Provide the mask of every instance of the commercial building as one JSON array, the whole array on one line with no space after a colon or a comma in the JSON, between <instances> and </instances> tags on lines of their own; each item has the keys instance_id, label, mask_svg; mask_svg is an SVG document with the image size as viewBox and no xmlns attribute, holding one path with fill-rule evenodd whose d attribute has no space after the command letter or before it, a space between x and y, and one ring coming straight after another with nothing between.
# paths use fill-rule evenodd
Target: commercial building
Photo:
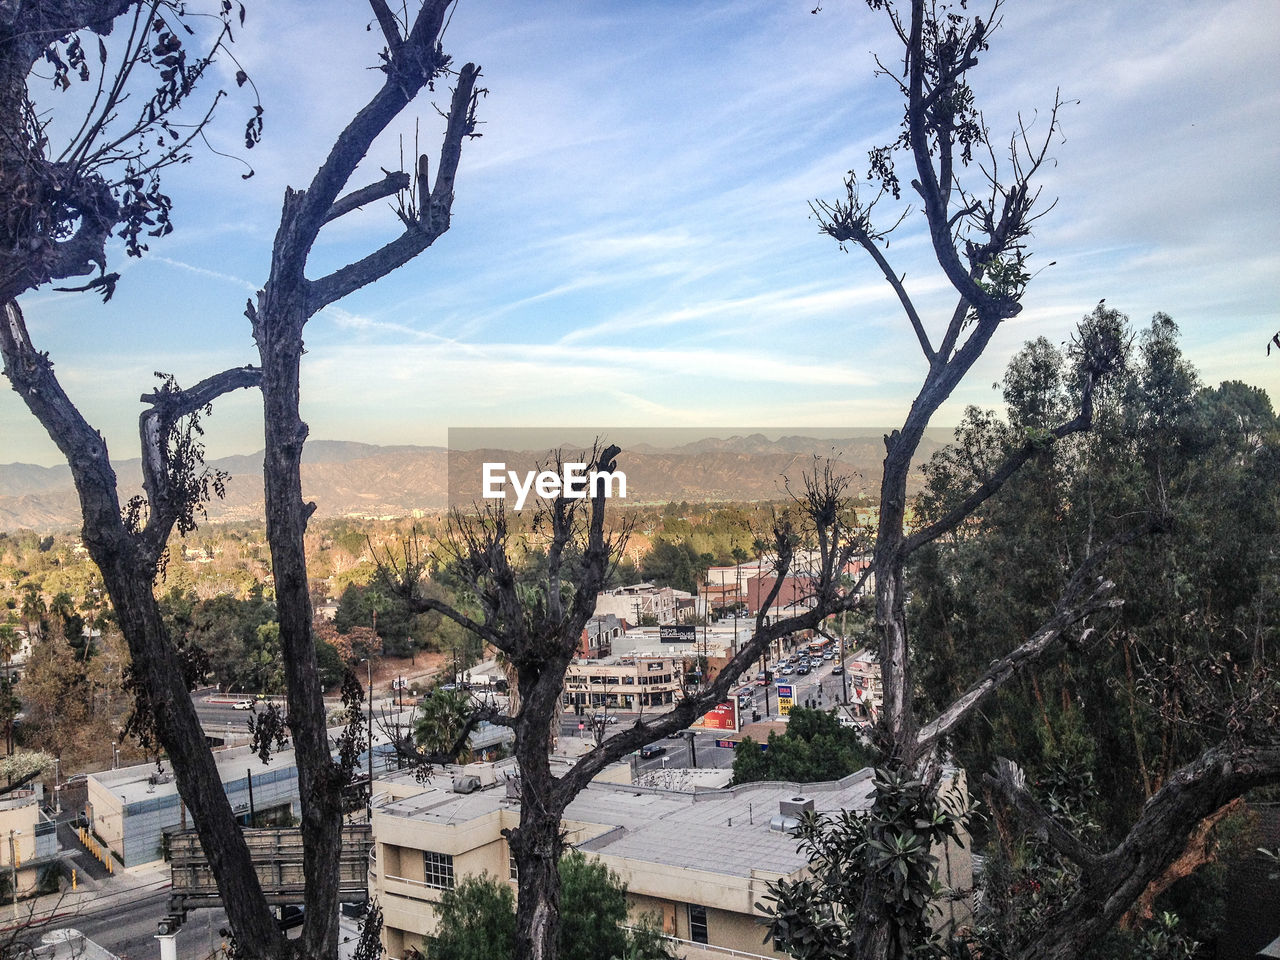
<instances>
[{"instance_id":1,"label":"commercial building","mask_svg":"<svg viewBox=\"0 0 1280 960\"><path fill-rule=\"evenodd\" d=\"M567 711L579 707L637 711L643 709L668 709L681 697L683 672L681 659L677 657L616 656L597 660L582 660L571 663L565 677L562 704Z\"/></svg>"},{"instance_id":2,"label":"commercial building","mask_svg":"<svg viewBox=\"0 0 1280 960\"><path fill-rule=\"evenodd\" d=\"M165 856L166 834L194 826L177 790L176 783L167 765L149 763L89 774L86 813L90 828L121 860L127 868L160 860ZM300 814L296 761L293 750L278 751L266 765L250 747L236 747L214 753L218 773L233 808L247 825L251 814L256 824L283 823Z\"/></svg>"},{"instance_id":3,"label":"commercial building","mask_svg":"<svg viewBox=\"0 0 1280 960\"><path fill-rule=\"evenodd\" d=\"M871 770L865 770L835 782L817 784L761 783L684 793L615 782L593 782L570 804L562 822L569 843L590 856L598 857L626 883L632 920L651 915L687 958L708 957L707 948L738 951L737 956L783 957L764 937L759 906L772 880L801 877L807 866L792 833L802 812L833 813L870 807ZM379 783L387 792L375 801L373 815L374 855L370 868L370 889L384 910L384 945L390 958L405 958L413 948L423 952L436 927L435 903L462 877L487 873L515 885L515 864L502 831L519 825L519 792L506 787L513 770L494 764L476 775L443 775L424 785L403 778L394 784ZM966 895L971 887L971 865L966 847L952 844L938 852L944 883ZM940 904L940 922L956 923L968 918L962 900Z\"/></svg>"}]
</instances>

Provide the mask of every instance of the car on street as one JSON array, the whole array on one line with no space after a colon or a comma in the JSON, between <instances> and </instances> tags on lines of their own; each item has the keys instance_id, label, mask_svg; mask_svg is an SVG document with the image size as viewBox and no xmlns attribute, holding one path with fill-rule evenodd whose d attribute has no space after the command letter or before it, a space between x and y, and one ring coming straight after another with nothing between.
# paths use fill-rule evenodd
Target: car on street
<instances>
[{"instance_id":1,"label":"car on street","mask_svg":"<svg viewBox=\"0 0 1280 960\"><path fill-rule=\"evenodd\" d=\"M617 717L609 714L598 713L593 716L593 722L598 725L607 724L616 724L618 721Z\"/></svg>"},{"instance_id":2,"label":"car on street","mask_svg":"<svg viewBox=\"0 0 1280 960\"><path fill-rule=\"evenodd\" d=\"M796 675L806 675L810 673L811 669L808 663L801 663L796 669Z\"/></svg>"},{"instance_id":3,"label":"car on street","mask_svg":"<svg viewBox=\"0 0 1280 960\"><path fill-rule=\"evenodd\" d=\"M254 701L250 699L242 699L233 703L233 709L238 710L251 710L254 705Z\"/></svg>"},{"instance_id":4,"label":"car on street","mask_svg":"<svg viewBox=\"0 0 1280 960\"><path fill-rule=\"evenodd\" d=\"M787 675L791 674L793 671L793 667L789 664L784 664L781 668L779 672L780 674Z\"/></svg>"},{"instance_id":5,"label":"car on street","mask_svg":"<svg viewBox=\"0 0 1280 960\"><path fill-rule=\"evenodd\" d=\"M650 743L641 747L639 756L643 759L648 759L662 755L667 752L666 746L658 743Z\"/></svg>"},{"instance_id":6,"label":"car on street","mask_svg":"<svg viewBox=\"0 0 1280 960\"><path fill-rule=\"evenodd\" d=\"M834 676L838 676L844 674L844 668L842 664L837 663L832 667L831 674Z\"/></svg>"},{"instance_id":7,"label":"car on street","mask_svg":"<svg viewBox=\"0 0 1280 960\"><path fill-rule=\"evenodd\" d=\"M762 671L762 672L757 673L755 683L758 686L764 686L768 685L770 678L770 674Z\"/></svg>"}]
</instances>

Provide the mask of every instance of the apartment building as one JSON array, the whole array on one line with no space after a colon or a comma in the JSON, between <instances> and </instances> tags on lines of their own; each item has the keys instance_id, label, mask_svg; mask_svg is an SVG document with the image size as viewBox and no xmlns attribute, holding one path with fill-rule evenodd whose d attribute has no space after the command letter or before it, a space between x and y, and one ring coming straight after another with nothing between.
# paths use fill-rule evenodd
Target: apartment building
<instances>
[{"instance_id":1,"label":"apartment building","mask_svg":"<svg viewBox=\"0 0 1280 960\"><path fill-rule=\"evenodd\" d=\"M613 614L596 614L588 621L583 630L577 651L577 656L584 659L598 659L610 656L614 651L614 646L622 637L625 632L623 621Z\"/></svg>"}]
</instances>

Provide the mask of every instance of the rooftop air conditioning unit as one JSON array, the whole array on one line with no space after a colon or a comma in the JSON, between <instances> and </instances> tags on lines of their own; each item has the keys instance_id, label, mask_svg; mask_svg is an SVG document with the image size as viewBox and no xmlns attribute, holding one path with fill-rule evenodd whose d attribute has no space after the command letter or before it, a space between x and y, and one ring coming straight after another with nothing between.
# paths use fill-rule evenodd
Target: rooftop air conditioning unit
<instances>
[{"instance_id":1,"label":"rooftop air conditioning unit","mask_svg":"<svg viewBox=\"0 0 1280 960\"><path fill-rule=\"evenodd\" d=\"M798 819L805 813L813 813L815 809L813 799L801 796L781 800L779 804L780 815Z\"/></svg>"},{"instance_id":2,"label":"rooftop air conditioning unit","mask_svg":"<svg viewBox=\"0 0 1280 960\"><path fill-rule=\"evenodd\" d=\"M479 776L469 775L455 777L452 782L452 786L453 792L460 794L469 794L474 792L480 788L481 782Z\"/></svg>"}]
</instances>

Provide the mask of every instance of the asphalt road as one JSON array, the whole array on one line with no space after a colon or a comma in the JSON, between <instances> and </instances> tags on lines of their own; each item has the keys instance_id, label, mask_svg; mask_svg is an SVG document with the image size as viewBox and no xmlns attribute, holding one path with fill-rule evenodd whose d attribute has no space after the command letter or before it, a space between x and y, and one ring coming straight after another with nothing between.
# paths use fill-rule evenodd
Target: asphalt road
<instances>
[{"instance_id":1,"label":"asphalt road","mask_svg":"<svg viewBox=\"0 0 1280 960\"><path fill-rule=\"evenodd\" d=\"M168 913L169 890L143 892L126 903L115 903L95 909L91 906L72 916L59 918L52 926L74 928L124 960L152 960L159 956L159 945L155 938L157 922ZM189 911L187 922L177 935L178 956L184 960L201 960L212 955L224 942L219 930L227 925L225 914L219 907Z\"/></svg>"}]
</instances>

